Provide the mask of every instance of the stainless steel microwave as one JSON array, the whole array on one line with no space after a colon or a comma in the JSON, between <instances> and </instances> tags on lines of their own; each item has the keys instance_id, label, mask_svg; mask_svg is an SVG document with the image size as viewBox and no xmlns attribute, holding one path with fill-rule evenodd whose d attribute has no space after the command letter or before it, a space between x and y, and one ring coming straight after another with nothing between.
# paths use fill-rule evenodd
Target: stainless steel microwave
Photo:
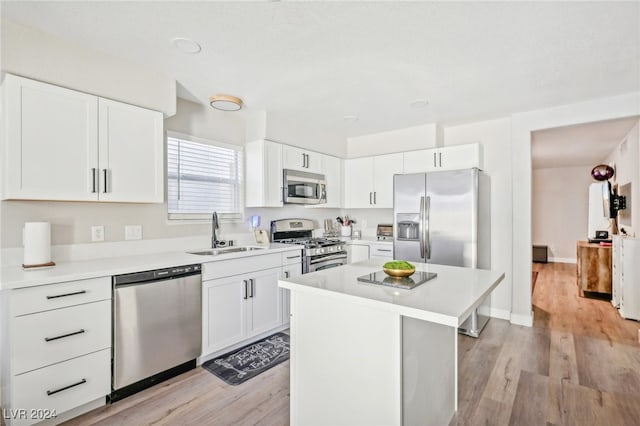
<instances>
[{"instance_id":1,"label":"stainless steel microwave","mask_svg":"<svg viewBox=\"0 0 640 426\"><path fill-rule=\"evenodd\" d=\"M319 204L326 203L326 184L324 175L294 170L288 169L284 169L283 176L283 197L284 203L291 204Z\"/></svg>"}]
</instances>

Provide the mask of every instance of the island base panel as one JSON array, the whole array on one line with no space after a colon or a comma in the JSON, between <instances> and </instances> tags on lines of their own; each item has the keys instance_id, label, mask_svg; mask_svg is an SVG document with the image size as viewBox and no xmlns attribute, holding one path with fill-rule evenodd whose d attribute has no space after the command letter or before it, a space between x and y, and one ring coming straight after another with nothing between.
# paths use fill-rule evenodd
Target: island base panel
<instances>
[{"instance_id":1,"label":"island base panel","mask_svg":"<svg viewBox=\"0 0 640 426\"><path fill-rule=\"evenodd\" d=\"M449 423L457 408L457 332L456 328L407 317L402 317L403 341L403 425L445 425Z\"/></svg>"},{"instance_id":2,"label":"island base panel","mask_svg":"<svg viewBox=\"0 0 640 426\"><path fill-rule=\"evenodd\" d=\"M344 302L328 296L296 291L291 291L291 424L303 425L398 425L402 423L401 380L401 317L396 314L353 303Z\"/></svg>"}]
</instances>

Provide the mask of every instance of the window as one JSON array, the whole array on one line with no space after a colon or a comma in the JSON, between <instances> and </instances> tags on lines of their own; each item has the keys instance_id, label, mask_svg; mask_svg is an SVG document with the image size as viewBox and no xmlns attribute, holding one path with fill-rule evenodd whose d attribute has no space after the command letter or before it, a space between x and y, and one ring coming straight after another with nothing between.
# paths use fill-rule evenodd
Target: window
<instances>
[{"instance_id":1,"label":"window","mask_svg":"<svg viewBox=\"0 0 640 426\"><path fill-rule=\"evenodd\" d=\"M217 211L221 220L240 220L242 216L242 196L241 192L242 184L242 148L211 141L205 141L193 137L169 133L167 147L167 169L168 213L169 219L194 220L210 219L213 211Z\"/></svg>"}]
</instances>

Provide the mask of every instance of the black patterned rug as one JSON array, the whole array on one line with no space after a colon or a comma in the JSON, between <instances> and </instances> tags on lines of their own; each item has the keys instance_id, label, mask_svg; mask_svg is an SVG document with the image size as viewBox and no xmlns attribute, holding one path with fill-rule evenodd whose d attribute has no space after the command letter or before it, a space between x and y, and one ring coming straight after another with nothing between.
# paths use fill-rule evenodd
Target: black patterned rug
<instances>
[{"instance_id":1,"label":"black patterned rug","mask_svg":"<svg viewBox=\"0 0 640 426\"><path fill-rule=\"evenodd\" d=\"M250 344L214 359L207 361L201 366L230 385L238 385L256 376L274 366L289 359L290 348L288 335L283 333L277 333L258 341Z\"/></svg>"}]
</instances>

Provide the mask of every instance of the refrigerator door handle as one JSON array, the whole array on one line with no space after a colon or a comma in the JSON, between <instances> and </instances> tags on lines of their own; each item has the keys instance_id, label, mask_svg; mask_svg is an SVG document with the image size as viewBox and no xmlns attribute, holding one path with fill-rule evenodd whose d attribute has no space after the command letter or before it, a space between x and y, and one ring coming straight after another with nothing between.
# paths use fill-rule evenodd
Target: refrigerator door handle
<instances>
[{"instance_id":1,"label":"refrigerator door handle","mask_svg":"<svg viewBox=\"0 0 640 426\"><path fill-rule=\"evenodd\" d=\"M423 260L425 257L424 230L425 224L425 198L423 195L420 200L420 206L419 229L419 236L420 256Z\"/></svg>"},{"instance_id":2,"label":"refrigerator door handle","mask_svg":"<svg viewBox=\"0 0 640 426\"><path fill-rule=\"evenodd\" d=\"M425 197L425 209L424 207L425 215L425 238L424 236L425 243L426 259L429 260L431 256L430 235L430 196Z\"/></svg>"}]
</instances>

